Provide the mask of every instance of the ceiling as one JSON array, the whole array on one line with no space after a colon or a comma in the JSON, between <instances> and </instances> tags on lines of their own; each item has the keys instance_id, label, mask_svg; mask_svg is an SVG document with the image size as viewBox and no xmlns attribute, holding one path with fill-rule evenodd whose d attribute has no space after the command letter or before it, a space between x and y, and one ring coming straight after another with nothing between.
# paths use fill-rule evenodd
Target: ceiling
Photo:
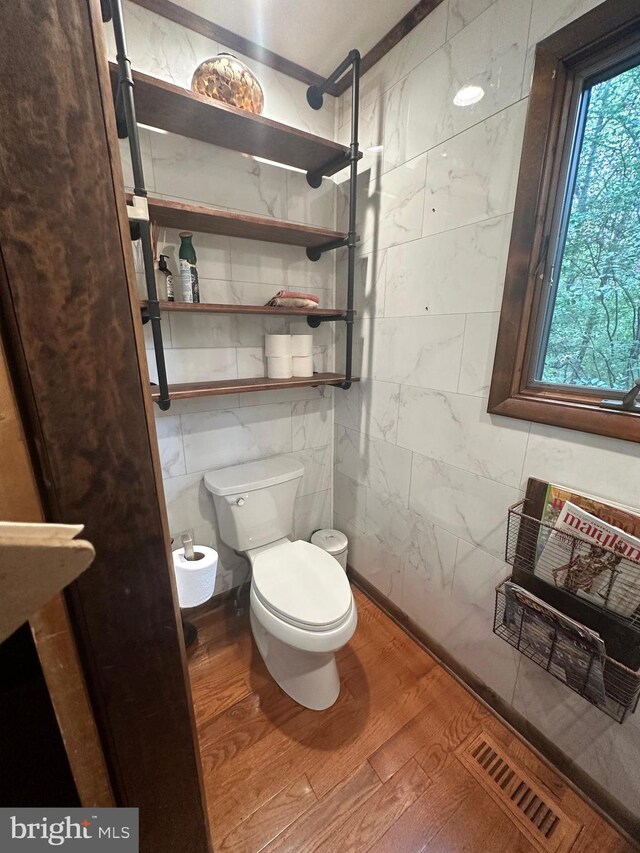
<instances>
[{"instance_id":1,"label":"ceiling","mask_svg":"<svg viewBox=\"0 0 640 853\"><path fill-rule=\"evenodd\" d=\"M352 48L358 48L363 55L399 21L416 4L417 0L178 0L179 5L217 24L255 42L284 57L324 76L329 74Z\"/></svg>"}]
</instances>

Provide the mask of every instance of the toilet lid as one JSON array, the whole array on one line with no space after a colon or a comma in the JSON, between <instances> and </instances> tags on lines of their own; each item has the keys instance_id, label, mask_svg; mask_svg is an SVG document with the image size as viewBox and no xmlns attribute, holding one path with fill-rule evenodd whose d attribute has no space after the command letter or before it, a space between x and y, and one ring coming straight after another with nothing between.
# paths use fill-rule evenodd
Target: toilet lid
<instances>
[{"instance_id":1,"label":"toilet lid","mask_svg":"<svg viewBox=\"0 0 640 853\"><path fill-rule=\"evenodd\" d=\"M287 542L258 554L253 561L253 587L260 601L270 610L286 621L312 630L327 629L342 621L348 615L352 601L351 589L344 570L334 558L316 546L303 540Z\"/></svg>"}]
</instances>

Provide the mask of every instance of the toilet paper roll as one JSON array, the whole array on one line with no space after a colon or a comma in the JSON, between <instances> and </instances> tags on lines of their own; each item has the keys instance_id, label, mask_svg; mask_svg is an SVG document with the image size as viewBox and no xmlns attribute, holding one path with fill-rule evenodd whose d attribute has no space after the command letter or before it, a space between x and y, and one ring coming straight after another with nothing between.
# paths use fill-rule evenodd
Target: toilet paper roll
<instances>
[{"instance_id":1,"label":"toilet paper roll","mask_svg":"<svg viewBox=\"0 0 640 853\"><path fill-rule=\"evenodd\" d=\"M313 334L292 334L292 347L291 352L293 357L305 357L312 356L313 352Z\"/></svg>"},{"instance_id":2,"label":"toilet paper roll","mask_svg":"<svg viewBox=\"0 0 640 853\"><path fill-rule=\"evenodd\" d=\"M183 547L173 551L173 563L180 608L188 608L197 606L206 602L214 593L218 562L218 554L214 549L204 546L194 545L194 551L196 555L201 554L201 558L191 561L185 560Z\"/></svg>"},{"instance_id":3,"label":"toilet paper roll","mask_svg":"<svg viewBox=\"0 0 640 853\"><path fill-rule=\"evenodd\" d=\"M283 379L292 378L293 374L293 360L291 356L286 357L267 357L267 374L268 378L277 379Z\"/></svg>"},{"instance_id":4,"label":"toilet paper roll","mask_svg":"<svg viewBox=\"0 0 640 853\"><path fill-rule=\"evenodd\" d=\"M292 353L291 335L273 334L267 334L265 337L265 355L268 357L290 357Z\"/></svg>"},{"instance_id":5,"label":"toilet paper roll","mask_svg":"<svg viewBox=\"0 0 640 853\"><path fill-rule=\"evenodd\" d=\"M292 362L293 376L298 377L311 377L313 374L313 356L299 356L292 358Z\"/></svg>"}]
</instances>

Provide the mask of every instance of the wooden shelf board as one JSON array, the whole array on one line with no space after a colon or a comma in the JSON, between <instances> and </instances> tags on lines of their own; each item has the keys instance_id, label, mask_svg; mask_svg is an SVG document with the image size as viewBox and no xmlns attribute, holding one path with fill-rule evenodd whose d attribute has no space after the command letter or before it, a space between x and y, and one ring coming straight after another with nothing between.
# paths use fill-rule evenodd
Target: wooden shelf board
<instances>
[{"instance_id":1,"label":"wooden shelf board","mask_svg":"<svg viewBox=\"0 0 640 853\"><path fill-rule=\"evenodd\" d=\"M160 311L203 314L208 313L219 314L301 316L344 317L346 313L344 309L331 309L283 308L266 306L235 304L196 303L160 301ZM148 308L148 301L144 300L140 303L142 308Z\"/></svg>"},{"instance_id":2,"label":"wooden shelf board","mask_svg":"<svg viewBox=\"0 0 640 853\"><path fill-rule=\"evenodd\" d=\"M168 387L171 400L178 400L197 397L223 395L227 394L271 390L280 390L289 388L310 387L324 385L337 385L345 380L344 374L330 373L316 373L313 377L305 378L280 379L256 378L194 383L175 384ZM152 399L157 402L159 398L159 391L157 386L152 386ZM359 377L352 377L353 382L359 381Z\"/></svg>"},{"instance_id":3,"label":"wooden shelf board","mask_svg":"<svg viewBox=\"0 0 640 853\"><path fill-rule=\"evenodd\" d=\"M148 200L150 219L164 227L291 245L303 247L315 247L337 239L346 238L346 233L323 228L215 208L210 206L149 197Z\"/></svg>"},{"instance_id":4,"label":"wooden shelf board","mask_svg":"<svg viewBox=\"0 0 640 853\"><path fill-rule=\"evenodd\" d=\"M141 123L184 136L310 171L318 170L339 157L348 155L350 149L332 141L263 117L221 103L143 73L133 71L134 91L137 120ZM110 63L112 84L117 83L117 65Z\"/></svg>"}]
</instances>

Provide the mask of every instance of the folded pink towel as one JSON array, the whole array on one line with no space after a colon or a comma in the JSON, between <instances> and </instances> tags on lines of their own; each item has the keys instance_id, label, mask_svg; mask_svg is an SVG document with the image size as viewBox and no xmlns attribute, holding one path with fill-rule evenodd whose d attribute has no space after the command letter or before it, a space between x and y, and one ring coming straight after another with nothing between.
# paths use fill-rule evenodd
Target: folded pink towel
<instances>
[{"instance_id":1,"label":"folded pink towel","mask_svg":"<svg viewBox=\"0 0 640 853\"><path fill-rule=\"evenodd\" d=\"M310 300L316 303L319 303L320 299L315 295L302 292L282 290L275 294L275 298L290 298L305 299Z\"/></svg>"},{"instance_id":2,"label":"folded pink towel","mask_svg":"<svg viewBox=\"0 0 640 853\"><path fill-rule=\"evenodd\" d=\"M318 303L309 298L289 297L274 297L266 304L268 307L299 308L318 309Z\"/></svg>"}]
</instances>

